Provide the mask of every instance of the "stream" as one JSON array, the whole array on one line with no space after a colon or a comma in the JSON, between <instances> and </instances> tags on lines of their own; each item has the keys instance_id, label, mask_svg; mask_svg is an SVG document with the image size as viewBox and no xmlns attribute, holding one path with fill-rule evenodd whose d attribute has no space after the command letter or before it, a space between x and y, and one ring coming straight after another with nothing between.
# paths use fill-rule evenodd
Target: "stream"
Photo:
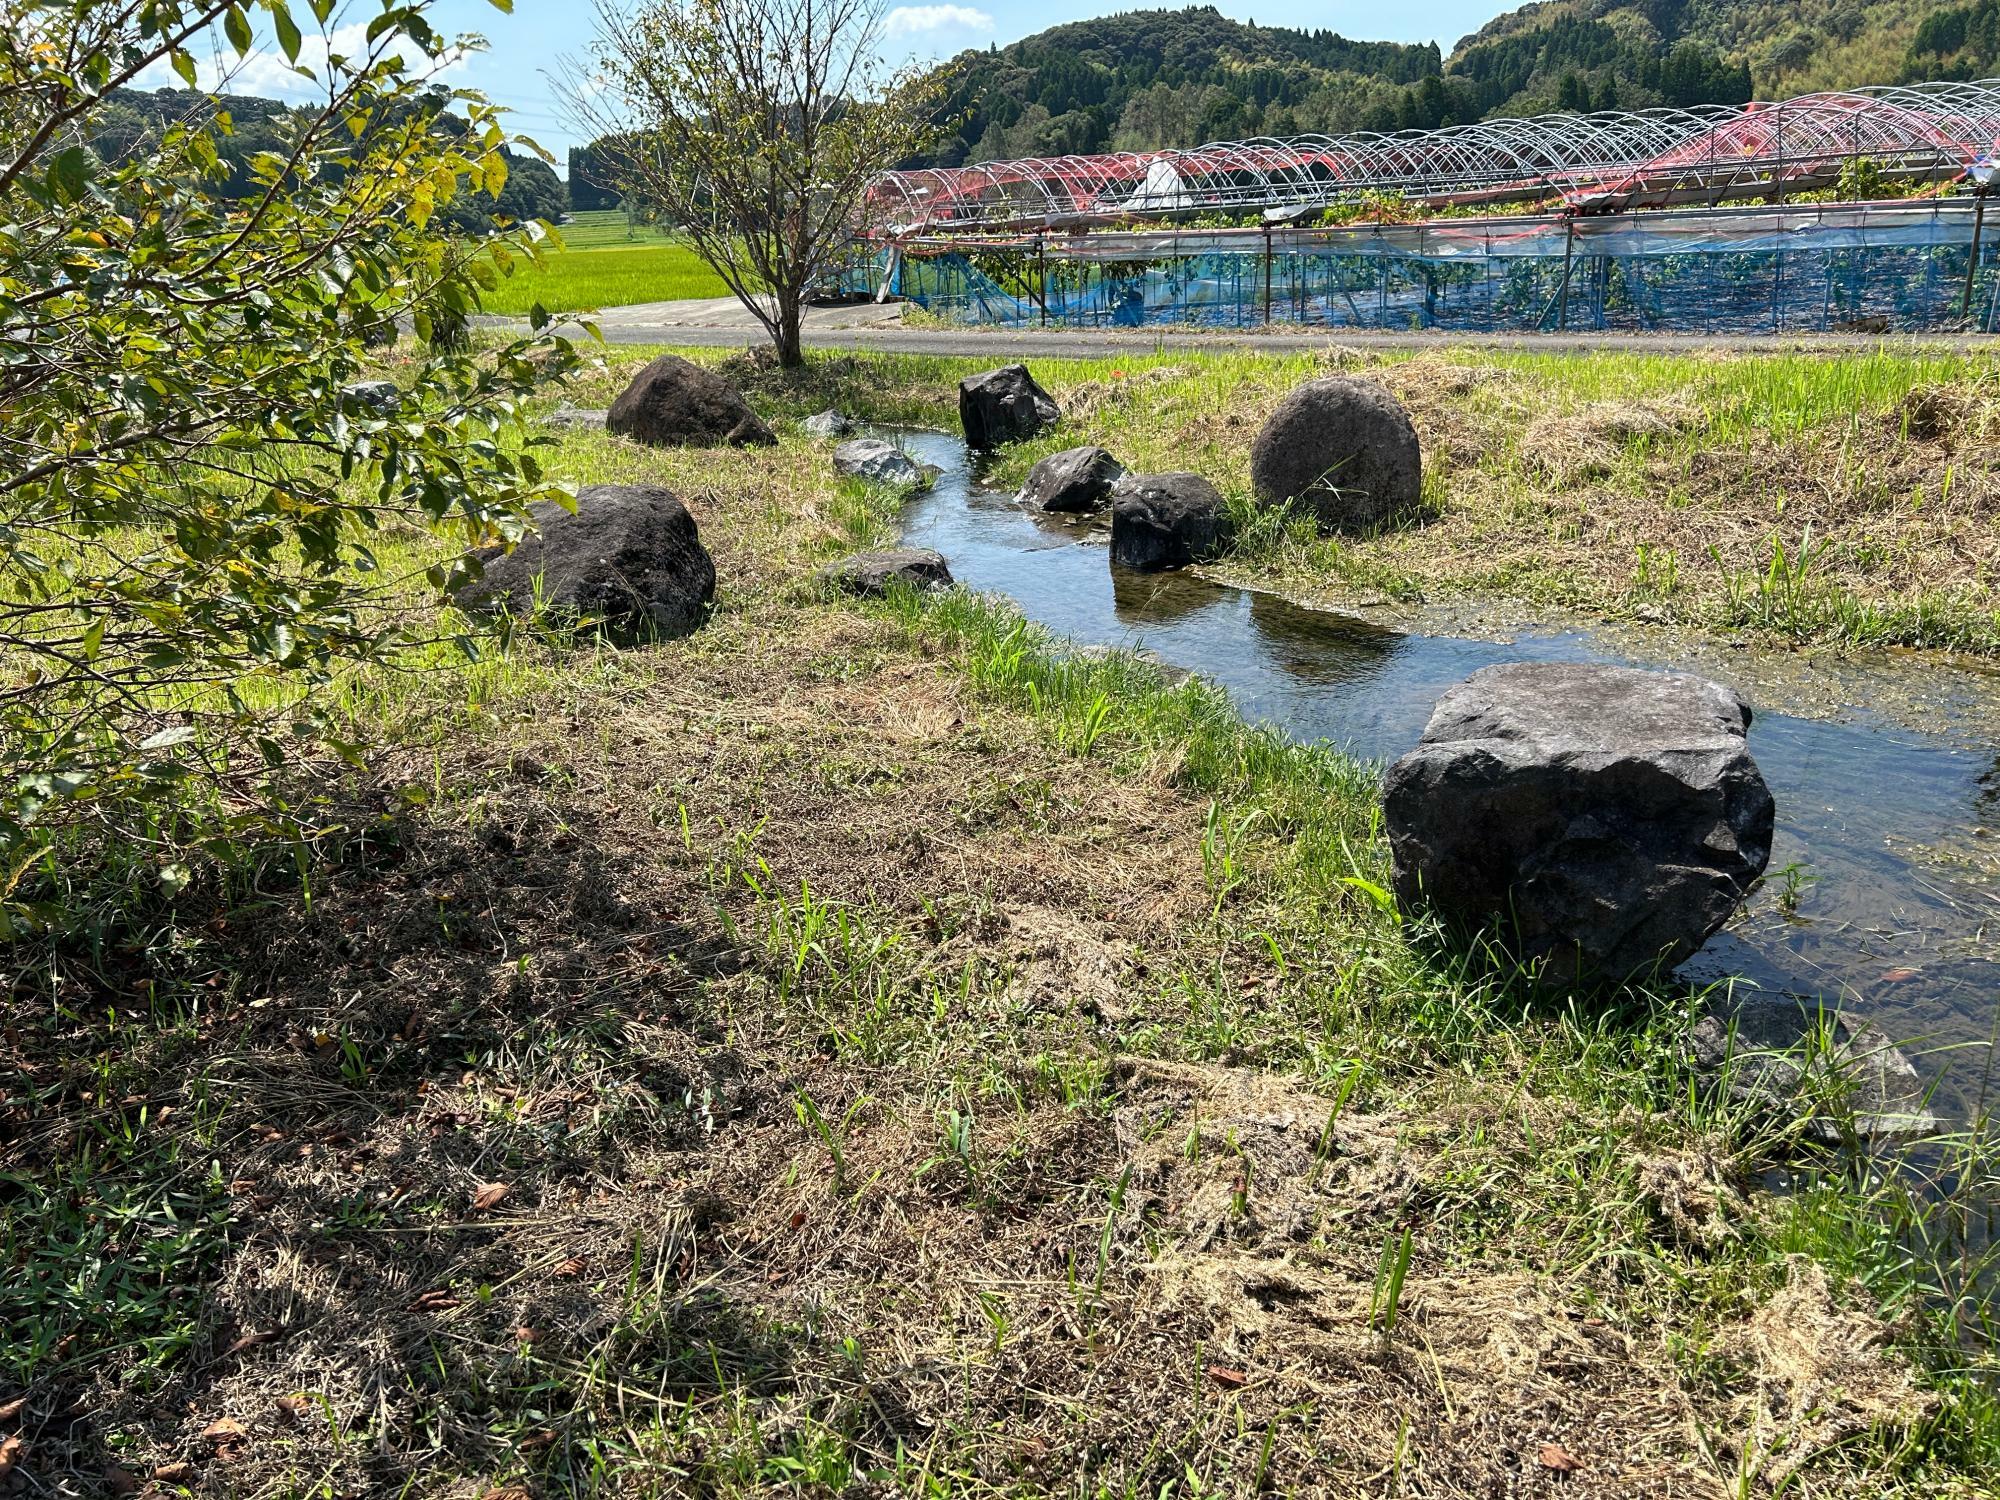
<instances>
[{"instance_id":1,"label":"stream","mask_svg":"<svg viewBox=\"0 0 2000 1500\"><path fill-rule=\"evenodd\" d=\"M1078 519L1033 513L983 485L962 441L943 432L903 431L892 435L913 456L942 470L934 487L912 500L904 515L904 543L941 551L960 585L1011 598L1026 616L1078 645L1140 648L1222 686L1243 715L1301 741L1328 741L1357 756L1387 762L1415 744L1437 698L1451 685L1486 665L1523 660L1687 665L1735 686L1757 710L1748 743L1777 800L1778 828L1768 876L1733 922L1678 972L1695 984L1734 980L1739 990L1818 999L1882 1028L1937 1086L1933 1110L1961 1119L1984 1103L2000 1011L2000 734L1992 675L1939 664L1848 658L1840 665L1840 708L1825 717L1798 717L1762 707L1752 654L1732 670L1647 658L1583 630L1532 632L1497 641L1411 633L1183 573L1136 573L1109 565L1105 531ZM1914 692L1939 719L1916 730L1874 705L1910 701Z\"/></svg>"}]
</instances>

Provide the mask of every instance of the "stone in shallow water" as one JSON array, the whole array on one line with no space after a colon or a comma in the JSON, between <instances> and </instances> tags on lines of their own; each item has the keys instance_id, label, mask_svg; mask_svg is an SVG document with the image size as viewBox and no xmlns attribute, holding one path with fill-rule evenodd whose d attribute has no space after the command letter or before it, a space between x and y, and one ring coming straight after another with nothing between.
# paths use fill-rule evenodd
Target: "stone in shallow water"
<instances>
[{"instance_id":1,"label":"stone in shallow water","mask_svg":"<svg viewBox=\"0 0 2000 1500\"><path fill-rule=\"evenodd\" d=\"M804 419L800 424L803 431L810 436L823 438L848 436L856 429L856 422L836 410L827 410Z\"/></svg>"},{"instance_id":2,"label":"stone in shallow water","mask_svg":"<svg viewBox=\"0 0 2000 1500\"><path fill-rule=\"evenodd\" d=\"M1852 1110L1855 1134L1871 1140L1904 1139L1936 1133L1943 1123L1928 1107L1924 1082L1912 1061L1878 1028L1856 1017L1796 1003L1765 1001L1746 1004L1730 1017L1706 1015L1693 1028L1686 1049L1687 1063L1711 1082L1725 1086L1730 1099L1778 1117L1806 1121L1813 1137L1837 1145L1844 1134L1841 1120L1814 1111L1814 1101L1831 1095Z\"/></svg>"},{"instance_id":3,"label":"stone in shallow water","mask_svg":"<svg viewBox=\"0 0 2000 1500\"><path fill-rule=\"evenodd\" d=\"M1180 567L1214 558L1226 547L1234 530L1223 498L1207 480L1193 473L1126 474L1118 481L1112 492L1111 562L1138 570L1155 570Z\"/></svg>"},{"instance_id":4,"label":"stone in shallow water","mask_svg":"<svg viewBox=\"0 0 2000 1500\"><path fill-rule=\"evenodd\" d=\"M1024 364L1013 364L974 375L961 382L959 399L962 428L969 447L983 451L1032 437L1060 419L1060 407L1035 381Z\"/></svg>"},{"instance_id":5,"label":"stone in shallow water","mask_svg":"<svg viewBox=\"0 0 2000 1500\"><path fill-rule=\"evenodd\" d=\"M1408 908L1429 907L1457 928L1496 930L1523 959L1544 961L1548 978L1623 980L1670 969L1694 953L1727 920L1769 862L1775 803L1744 741L1752 713L1735 693L1694 675L1572 663L1522 663L1489 668L1449 690L1437 705L1417 747L1389 768L1383 800L1399 900Z\"/></svg>"},{"instance_id":6,"label":"stone in shallow water","mask_svg":"<svg viewBox=\"0 0 2000 1500\"><path fill-rule=\"evenodd\" d=\"M885 549L854 554L828 566L820 575L824 582L843 592L866 597L881 597L898 585L922 591L951 587L953 581L946 560L940 553L927 549Z\"/></svg>"},{"instance_id":7,"label":"stone in shallow water","mask_svg":"<svg viewBox=\"0 0 2000 1500\"><path fill-rule=\"evenodd\" d=\"M467 611L530 613L539 603L553 613L590 622L608 638L623 645L690 634L706 620L714 594L715 570L693 519L677 496L661 486L591 486L579 491L575 513L547 501L530 508L538 529L509 553L482 553L483 577L459 590L456 600Z\"/></svg>"},{"instance_id":8,"label":"stone in shallow water","mask_svg":"<svg viewBox=\"0 0 2000 1500\"><path fill-rule=\"evenodd\" d=\"M833 451L834 468L843 475L897 488L912 488L928 485L939 472L935 467L921 464L888 442L874 438L862 438L843 443Z\"/></svg>"},{"instance_id":9,"label":"stone in shallow water","mask_svg":"<svg viewBox=\"0 0 2000 1500\"><path fill-rule=\"evenodd\" d=\"M1088 445L1067 449L1040 460L1031 470L1018 497L1024 505L1048 511L1084 513L1102 509L1108 502L1113 488L1126 470L1104 447Z\"/></svg>"}]
</instances>

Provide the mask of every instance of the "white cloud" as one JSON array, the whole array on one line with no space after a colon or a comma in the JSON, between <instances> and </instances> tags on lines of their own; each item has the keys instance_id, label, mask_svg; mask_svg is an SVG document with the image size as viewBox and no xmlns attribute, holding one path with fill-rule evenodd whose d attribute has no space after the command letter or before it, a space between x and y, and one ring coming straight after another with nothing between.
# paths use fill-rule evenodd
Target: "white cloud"
<instances>
[{"instance_id":1,"label":"white cloud","mask_svg":"<svg viewBox=\"0 0 2000 1500\"><path fill-rule=\"evenodd\" d=\"M891 37L919 35L948 30L960 30L990 32L995 22L990 14L965 5L951 4L928 4L893 8L887 13L884 24L886 34Z\"/></svg>"},{"instance_id":2,"label":"white cloud","mask_svg":"<svg viewBox=\"0 0 2000 1500\"><path fill-rule=\"evenodd\" d=\"M364 22L305 37L295 65L274 48L260 47L241 57L218 39L209 56L197 55L197 86L204 91L274 98L290 102L326 97L329 59L336 55L358 65L371 55ZM471 54L463 50L450 50L440 59L433 60L406 39L392 49L405 61L408 76L440 82L465 70ZM184 88L184 82L164 59L145 70L134 81L135 88ZM304 68L312 77L301 76L297 69Z\"/></svg>"}]
</instances>

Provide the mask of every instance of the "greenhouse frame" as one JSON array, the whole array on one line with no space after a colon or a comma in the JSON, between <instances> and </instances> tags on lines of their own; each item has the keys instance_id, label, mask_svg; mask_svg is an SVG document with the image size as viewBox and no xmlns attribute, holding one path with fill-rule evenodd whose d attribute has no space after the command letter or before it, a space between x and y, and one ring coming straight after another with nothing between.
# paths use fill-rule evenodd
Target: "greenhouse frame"
<instances>
[{"instance_id":1,"label":"greenhouse frame","mask_svg":"<svg viewBox=\"0 0 2000 1500\"><path fill-rule=\"evenodd\" d=\"M1742 332L1993 328L2000 285L1982 220L2000 126L2000 80L1819 93L1775 104L1498 120L1426 132L1213 143L1189 150L1065 157L887 174L875 184L850 288L903 296L956 321L1085 326L1183 322L1248 326L1269 322L1478 331L1581 329ZM1908 196L1866 203L1790 201L1838 185L1850 163L1865 162L1872 183L1900 185ZM1356 201L1402 200L1422 221L1313 225L1321 211Z\"/></svg>"}]
</instances>

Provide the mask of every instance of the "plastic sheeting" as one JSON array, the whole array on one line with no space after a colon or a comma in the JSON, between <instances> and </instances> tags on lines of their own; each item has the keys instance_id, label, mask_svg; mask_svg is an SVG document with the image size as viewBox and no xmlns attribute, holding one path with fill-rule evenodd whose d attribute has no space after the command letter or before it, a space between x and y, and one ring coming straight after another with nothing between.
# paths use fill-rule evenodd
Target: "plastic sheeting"
<instances>
[{"instance_id":1,"label":"plastic sheeting","mask_svg":"<svg viewBox=\"0 0 2000 1500\"><path fill-rule=\"evenodd\" d=\"M1267 322L1342 327L1528 331L1560 328L1682 332L1887 331L1960 327L1975 214L1971 199L1860 205L1685 210L1578 217L1461 219L1337 229L1189 230L905 241L883 262L856 268L856 284L879 285L953 321L1012 325L1141 326L1162 322L1252 327ZM1966 323L1991 330L2000 293L2000 210L1985 225Z\"/></svg>"}]
</instances>

